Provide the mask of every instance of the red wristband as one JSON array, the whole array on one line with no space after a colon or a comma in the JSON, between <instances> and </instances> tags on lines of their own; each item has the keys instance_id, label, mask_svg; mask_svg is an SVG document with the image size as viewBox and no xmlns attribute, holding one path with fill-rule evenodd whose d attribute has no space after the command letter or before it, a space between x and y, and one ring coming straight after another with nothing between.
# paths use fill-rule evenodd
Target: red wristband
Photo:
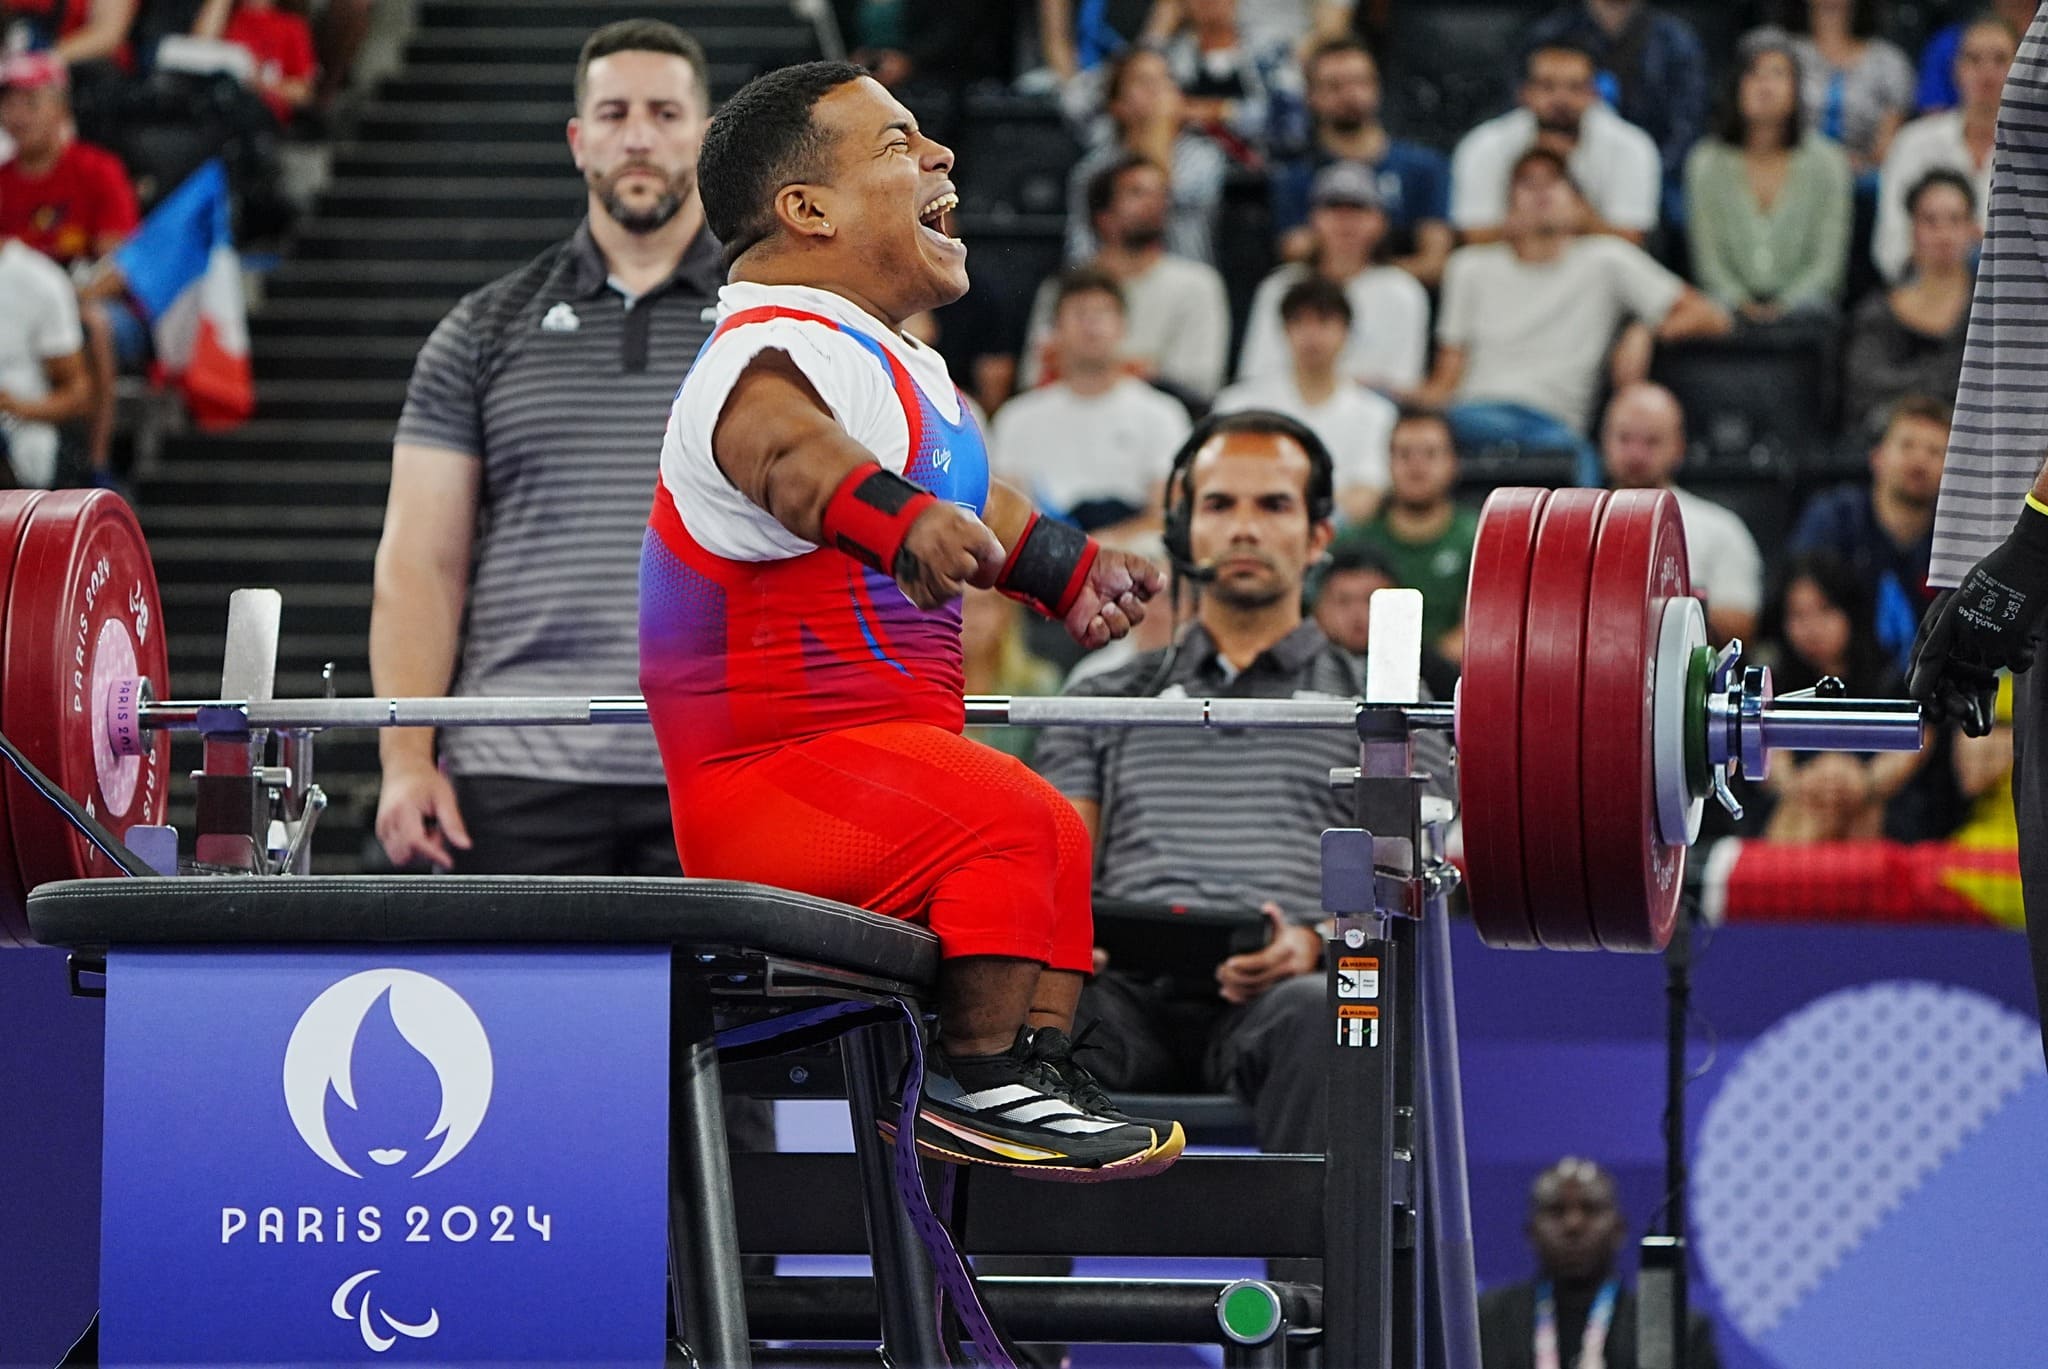
<instances>
[{"instance_id":1,"label":"red wristband","mask_svg":"<svg viewBox=\"0 0 2048 1369\"><path fill-rule=\"evenodd\" d=\"M1063 619L1078 598L1100 550L1097 542L1069 525L1044 518L1033 511L995 582L996 589L1039 608L1050 616Z\"/></svg>"},{"instance_id":2,"label":"red wristband","mask_svg":"<svg viewBox=\"0 0 2048 1369\"><path fill-rule=\"evenodd\" d=\"M886 575L894 576L894 564L913 523L938 498L903 477L872 463L851 470L830 496L823 513L822 528L826 544Z\"/></svg>"}]
</instances>

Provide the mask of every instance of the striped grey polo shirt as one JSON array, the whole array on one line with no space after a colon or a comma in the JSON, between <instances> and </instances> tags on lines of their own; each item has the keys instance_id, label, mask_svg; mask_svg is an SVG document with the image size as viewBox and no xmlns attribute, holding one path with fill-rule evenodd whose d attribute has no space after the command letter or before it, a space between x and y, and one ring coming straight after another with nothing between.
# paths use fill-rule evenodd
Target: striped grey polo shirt
<instances>
[{"instance_id":1,"label":"striped grey polo shirt","mask_svg":"<svg viewBox=\"0 0 2048 1369\"><path fill-rule=\"evenodd\" d=\"M1356 825L1350 794L1331 790L1327 774L1333 767L1358 765L1359 741L1351 730L1165 729L1044 729L1033 755L1033 766L1068 798L1101 804L1105 828L1099 836L1095 890L1100 897L1209 906L1259 906L1271 899L1296 921L1321 919L1320 834L1326 828ZM1189 628L1163 679L1159 671L1167 653L1156 651L1072 687L1074 695L1261 698L1357 698L1363 690L1363 663L1328 640L1312 621L1303 624L1234 675L1198 622ZM1417 760L1448 794L1449 753L1439 734L1427 734Z\"/></svg>"},{"instance_id":2,"label":"striped grey polo shirt","mask_svg":"<svg viewBox=\"0 0 2048 1369\"><path fill-rule=\"evenodd\" d=\"M675 393L712 326L711 314L724 274L720 249L708 230L700 232L667 282L632 301L613 285L586 222L570 239L462 300L438 326L417 359L395 441L448 450L482 462L479 519L455 693L461 696L638 694L637 575L664 431ZM440 739L442 755L456 773L599 783L661 784L664 776L650 728L609 726L447 730Z\"/></svg>"},{"instance_id":3,"label":"striped grey polo shirt","mask_svg":"<svg viewBox=\"0 0 2048 1369\"><path fill-rule=\"evenodd\" d=\"M2048 7L2037 13L2010 69L1998 118L1988 221L1968 327L1964 362L1936 517L1930 584L1955 587L1975 562L2001 542L2014 525L2026 493L2048 457Z\"/></svg>"}]
</instances>

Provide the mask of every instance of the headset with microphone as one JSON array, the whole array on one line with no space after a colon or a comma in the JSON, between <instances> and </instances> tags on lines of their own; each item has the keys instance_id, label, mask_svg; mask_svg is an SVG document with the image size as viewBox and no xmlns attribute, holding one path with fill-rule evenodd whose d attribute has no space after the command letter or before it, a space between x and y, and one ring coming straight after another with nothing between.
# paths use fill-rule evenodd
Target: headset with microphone
<instances>
[{"instance_id":1,"label":"headset with microphone","mask_svg":"<svg viewBox=\"0 0 2048 1369\"><path fill-rule=\"evenodd\" d=\"M1175 576L1198 585L1215 581L1217 568L1196 561L1191 544L1193 491L1189 482L1193 463L1201 451L1215 438L1237 432L1285 437L1298 445L1309 459L1311 469L1307 486L1308 516L1312 525L1331 518L1334 507L1334 462L1325 444L1305 423L1270 409L1247 409L1210 415L1197 423L1173 457L1165 489L1162 540Z\"/></svg>"}]
</instances>

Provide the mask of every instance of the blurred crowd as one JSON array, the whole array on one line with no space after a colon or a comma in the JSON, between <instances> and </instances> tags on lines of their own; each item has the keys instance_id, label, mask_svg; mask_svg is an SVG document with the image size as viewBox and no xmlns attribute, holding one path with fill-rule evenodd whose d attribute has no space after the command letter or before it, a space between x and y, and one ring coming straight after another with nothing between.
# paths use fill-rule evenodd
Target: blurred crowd
<instances>
[{"instance_id":1,"label":"blurred crowd","mask_svg":"<svg viewBox=\"0 0 2048 1369\"><path fill-rule=\"evenodd\" d=\"M287 140L318 140L365 34L374 0L0 0L0 353L0 447L14 484L43 487L87 479L113 484L112 445L120 378L143 376L153 359L150 320L125 275L138 261L116 259L147 211L213 159L222 160L233 188L237 237L257 246L282 240L295 212L284 192L279 150Z\"/></svg>"},{"instance_id":2,"label":"blurred crowd","mask_svg":"<svg viewBox=\"0 0 2048 1369\"><path fill-rule=\"evenodd\" d=\"M1531 12L1499 84L1512 104L1433 144L1388 127L1379 7L1318 0L1045 0L1017 17L1040 38L1007 87L1056 101L1078 151L1065 176L1063 264L1043 279L1013 282L1002 241L977 248L977 290L933 327L991 421L994 467L1082 526L1137 547L1155 545L1169 463L1193 421L1212 411L1275 408L1313 427L1335 458L1339 535L1309 591L1316 620L1342 646L1364 650L1372 587L1416 587L1427 603L1429 683L1447 692L1462 658L1461 614L1479 498L1500 482L1673 489L1684 508L1693 576L1716 642L1739 636L1787 690L1839 678L1852 693L1895 694L1924 603L1932 525L1982 233L1999 97L2034 3L2010 0L1946 17L1913 52L1900 45L1879 0L1795 0L1758 6L1724 52L1712 50L1683 16L1642 0L1574 0ZM1819 755L1781 764L1739 825L1710 817L1709 830L1801 843L1874 837L1930 842L1996 824L2011 734L1981 744L1943 736L1919 757ZM1687 459L1720 415L1689 410L1662 372L1685 352L1794 358L1823 369L1831 397L1817 452L1772 453L1807 479L1766 471L1759 498L1728 507L1688 487ZM849 43L914 106L972 108L960 88L1004 68L915 0L844 7Z\"/></svg>"}]
</instances>

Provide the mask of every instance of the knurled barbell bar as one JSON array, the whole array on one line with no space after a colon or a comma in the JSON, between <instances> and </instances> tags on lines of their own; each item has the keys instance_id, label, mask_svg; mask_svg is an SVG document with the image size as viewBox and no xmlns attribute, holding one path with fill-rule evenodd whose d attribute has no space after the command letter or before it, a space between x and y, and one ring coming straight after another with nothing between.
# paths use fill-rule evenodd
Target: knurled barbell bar
<instances>
[{"instance_id":1,"label":"knurled barbell bar","mask_svg":"<svg viewBox=\"0 0 2048 1369\"><path fill-rule=\"evenodd\" d=\"M1737 648L1710 650L1700 603L1691 596L1677 500L1663 491L1497 490L1482 511L1467 605L1465 674L1454 702L1384 705L1345 700L967 697L967 723L1082 727L1357 728L1361 709L1397 709L1409 728L1454 731L1460 758L1468 887L1480 934L1493 945L1654 950L1669 939L1684 857L1710 794L1733 806L1729 777L1762 778L1774 749L1912 750L1920 744L1919 709L1909 701L1849 699L1827 690L1773 698L1768 670L1741 667ZM638 697L502 697L179 701L163 699L168 670L157 584L140 528L124 501L103 491L0 492L0 726L55 783L115 832L162 822L168 793L170 733L217 737L359 728L645 724L647 707ZM26 942L25 891L48 880L115 874L112 864L12 773L0 787L0 939Z\"/></svg>"}]
</instances>

